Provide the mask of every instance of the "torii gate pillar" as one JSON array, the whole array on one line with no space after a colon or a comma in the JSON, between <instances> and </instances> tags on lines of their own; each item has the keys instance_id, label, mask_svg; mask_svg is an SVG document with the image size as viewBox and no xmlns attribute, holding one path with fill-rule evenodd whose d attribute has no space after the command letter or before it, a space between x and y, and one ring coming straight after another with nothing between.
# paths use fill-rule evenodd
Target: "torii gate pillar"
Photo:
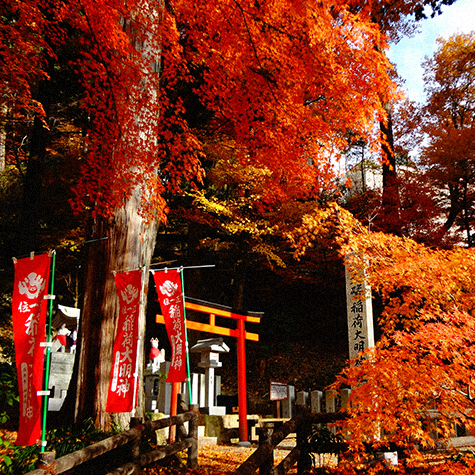
<instances>
[{"instance_id":1,"label":"torii gate pillar","mask_svg":"<svg viewBox=\"0 0 475 475\"><path fill-rule=\"evenodd\" d=\"M247 392L246 369L245 342L247 340L256 341L260 340L258 334L245 331L245 322L256 323L260 323L262 312L250 312L246 315L238 314L221 306L212 307L211 304L204 305L200 303L191 302L189 298L185 303L185 309L209 314L209 324L186 320L186 328L188 329L237 338L238 378L239 431L239 435L240 445L248 444L247 407ZM236 329L232 329L215 325L215 316L233 319L237 321ZM156 315L156 323L165 323L162 315Z\"/></svg>"},{"instance_id":2,"label":"torii gate pillar","mask_svg":"<svg viewBox=\"0 0 475 475\"><path fill-rule=\"evenodd\" d=\"M248 442L247 408L247 390L246 369L245 346L245 325L244 320L240 319L237 322L237 327L239 334L237 338L238 375L238 395L239 417L239 436L240 442Z\"/></svg>"}]
</instances>

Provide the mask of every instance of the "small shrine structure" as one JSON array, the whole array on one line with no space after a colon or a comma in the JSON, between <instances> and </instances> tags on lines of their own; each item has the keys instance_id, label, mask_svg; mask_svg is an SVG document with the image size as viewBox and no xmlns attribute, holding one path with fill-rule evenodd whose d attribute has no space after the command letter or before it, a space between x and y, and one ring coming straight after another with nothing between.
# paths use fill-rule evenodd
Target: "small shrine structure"
<instances>
[{"instance_id":1,"label":"small shrine structure","mask_svg":"<svg viewBox=\"0 0 475 475\"><path fill-rule=\"evenodd\" d=\"M241 444L248 444L247 405L246 359L245 354L245 340L258 341L260 336L256 333L252 333L245 330L245 323L259 323L264 312L246 312L246 314L236 313L232 308L187 297L185 299L185 309L188 310L208 314L209 318L207 323L198 322L186 319L186 328L189 330L195 330L223 336L233 337L237 339L238 376L239 438ZM236 328L229 328L216 325L216 317L222 317L234 320L236 321ZM165 322L163 315L156 315L156 323L164 324Z\"/></svg>"}]
</instances>

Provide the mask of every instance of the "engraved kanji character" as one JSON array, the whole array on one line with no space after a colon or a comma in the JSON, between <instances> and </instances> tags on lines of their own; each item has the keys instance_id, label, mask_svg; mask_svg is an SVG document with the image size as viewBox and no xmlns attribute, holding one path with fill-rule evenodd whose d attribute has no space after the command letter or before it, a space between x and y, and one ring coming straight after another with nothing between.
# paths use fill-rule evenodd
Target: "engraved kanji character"
<instances>
[{"instance_id":1,"label":"engraved kanji character","mask_svg":"<svg viewBox=\"0 0 475 475\"><path fill-rule=\"evenodd\" d=\"M351 312L354 313L359 313L363 312L363 303L360 299L359 301L354 302L352 306L351 307Z\"/></svg>"},{"instance_id":2,"label":"engraved kanji character","mask_svg":"<svg viewBox=\"0 0 475 475\"><path fill-rule=\"evenodd\" d=\"M363 324L363 316L360 314L359 314L355 316L352 323L352 327L355 328L357 327L362 328Z\"/></svg>"}]
</instances>

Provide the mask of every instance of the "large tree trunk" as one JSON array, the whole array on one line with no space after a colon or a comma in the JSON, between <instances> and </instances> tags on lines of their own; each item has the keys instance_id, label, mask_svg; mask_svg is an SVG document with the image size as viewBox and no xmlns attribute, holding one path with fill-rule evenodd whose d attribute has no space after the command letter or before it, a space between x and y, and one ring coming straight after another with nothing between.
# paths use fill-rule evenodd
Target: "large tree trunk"
<instances>
[{"instance_id":1,"label":"large tree trunk","mask_svg":"<svg viewBox=\"0 0 475 475\"><path fill-rule=\"evenodd\" d=\"M34 251L38 251L38 234L41 211L42 211L42 200L43 176L47 155L47 148L50 138L50 134L44 122L36 115L33 122L33 127L28 142L29 153L26 171L24 175L22 190L23 194L20 217L18 241L18 255L24 255ZM49 105L46 99L47 95L45 91L46 85L42 84L40 87L41 92L38 96L43 105L46 114L48 114Z\"/></svg>"},{"instance_id":2,"label":"large tree trunk","mask_svg":"<svg viewBox=\"0 0 475 475\"><path fill-rule=\"evenodd\" d=\"M114 338L119 314L118 299L113 272L121 272L145 267L145 272L139 319L138 405L134 412L135 417L144 417L144 400L143 383L146 306L148 290L148 270L154 251L158 227L158 219L146 222L139 212L145 200L151 193L146 184L146 174L137 164L137 169L131 171L137 176L145 176L144 181L137 186L122 208L116 209L112 218L96 218L93 231L93 239L108 238L91 245L89 254L81 330L79 334L80 348L75 415L75 421L79 423L92 416L96 427L102 430L111 429L111 415L105 411L109 386ZM131 18L122 18L123 27L137 51L141 51L150 67L150 58L154 58L153 71L145 70L139 81L129 92L128 104L130 115L136 122L139 138L125 128L120 139L124 141L132 156L135 149L145 151L151 156L157 153L158 96L153 92L157 84L154 76L147 83L146 76L160 74L160 48L153 40L151 31L146 31L144 36L136 37L137 30L131 26ZM156 21L160 21L162 5L154 2L146 2L141 5L141 15L146 13ZM122 427L128 426L131 414L122 414L119 421ZM144 89L148 92L146 99L140 94ZM151 41L144 41L148 36Z\"/></svg>"},{"instance_id":3,"label":"large tree trunk","mask_svg":"<svg viewBox=\"0 0 475 475\"><path fill-rule=\"evenodd\" d=\"M384 224L386 232L389 232L398 235L401 227L399 210L400 206L399 192L397 180L396 162L394 150L394 142L391 112L391 105L387 103L382 105L387 114L387 122L380 122L380 129L383 141L382 151L383 153L383 162L382 166L383 174L383 188L382 205L384 216Z\"/></svg>"},{"instance_id":4,"label":"large tree trunk","mask_svg":"<svg viewBox=\"0 0 475 475\"><path fill-rule=\"evenodd\" d=\"M246 284L248 275L248 271L250 267L250 247L245 237L242 234L239 239L239 253L234 266L234 272L232 288L233 289L232 302L233 308L238 311L243 311L245 308L245 298Z\"/></svg>"},{"instance_id":5,"label":"large tree trunk","mask_svg":"<svg viewBox=\"0 0 475 475\"><path fill-rule=\"evenodd\" d=\"M463 188L463 225L467 238L467 247L473 247L473 241L470 230L470 206L468 198L468 179L465 175L462 186Z\"/></svg>"},{"instance_id":6,"label":"large tree trunk","mask_svg":"<svg viewBox=\"0 0 475 475\"><path fill-rule=\"evenodd\" d=\"M79 335L79 359L75 419L78 424L89 417L93 416L95 426L105 431L111 428L111 415L105 412L112 361L112 350L118 316L118 299L113 273L145 267L148 276L148 268L153 254L158 226L156 221L146 225L138 213L140 202L140 193L138 189L129 200L124 207L116 211L111 219L99 218L95 220L92 238L108 238L91 244L88 262L86 288ZM146 296L148 292L148 278L145 278L145 286L139 320L139 336L140 340L138 384L143 384L145 316L146 308ZM144 416L143 393L139 385L139 396L136 416ZM129 418L126 414L121 421L122 425L127 425Z\"/></svg>"}]
</instances>

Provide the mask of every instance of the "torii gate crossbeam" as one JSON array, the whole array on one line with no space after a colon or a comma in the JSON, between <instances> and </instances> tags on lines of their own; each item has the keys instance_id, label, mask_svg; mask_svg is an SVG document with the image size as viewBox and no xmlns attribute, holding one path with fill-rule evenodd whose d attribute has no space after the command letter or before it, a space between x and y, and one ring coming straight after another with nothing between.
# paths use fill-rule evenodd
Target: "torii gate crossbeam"
<instances>
[{"instance_id":1,"label":"torii gate crossbeam","mask_svg":"<svg viewBox=\"0 0 475 475\"><path fill-rule=\"evenodd\" d=\"M238 394L239 416L239 436L240 442L248 442L247 411L247 393L246 370L245 345L245 340L258 341L260 336L255 333L250 333L245 330L245 323L260 323L261 318L258 314L253 312L253 315L243 315L223 308L210 306L211 304L196 303L185 300L185 309L208 314L210 319L207 324L186 319L186 329L195 330L224 336L228 336L237 338L238 376ZM216 316L237 320L237 324L235 329L217 326L215 322ZM163 324L165 323L164 317L160 314L156 316L156 323Z\"/></svg>"}]
</instances>

